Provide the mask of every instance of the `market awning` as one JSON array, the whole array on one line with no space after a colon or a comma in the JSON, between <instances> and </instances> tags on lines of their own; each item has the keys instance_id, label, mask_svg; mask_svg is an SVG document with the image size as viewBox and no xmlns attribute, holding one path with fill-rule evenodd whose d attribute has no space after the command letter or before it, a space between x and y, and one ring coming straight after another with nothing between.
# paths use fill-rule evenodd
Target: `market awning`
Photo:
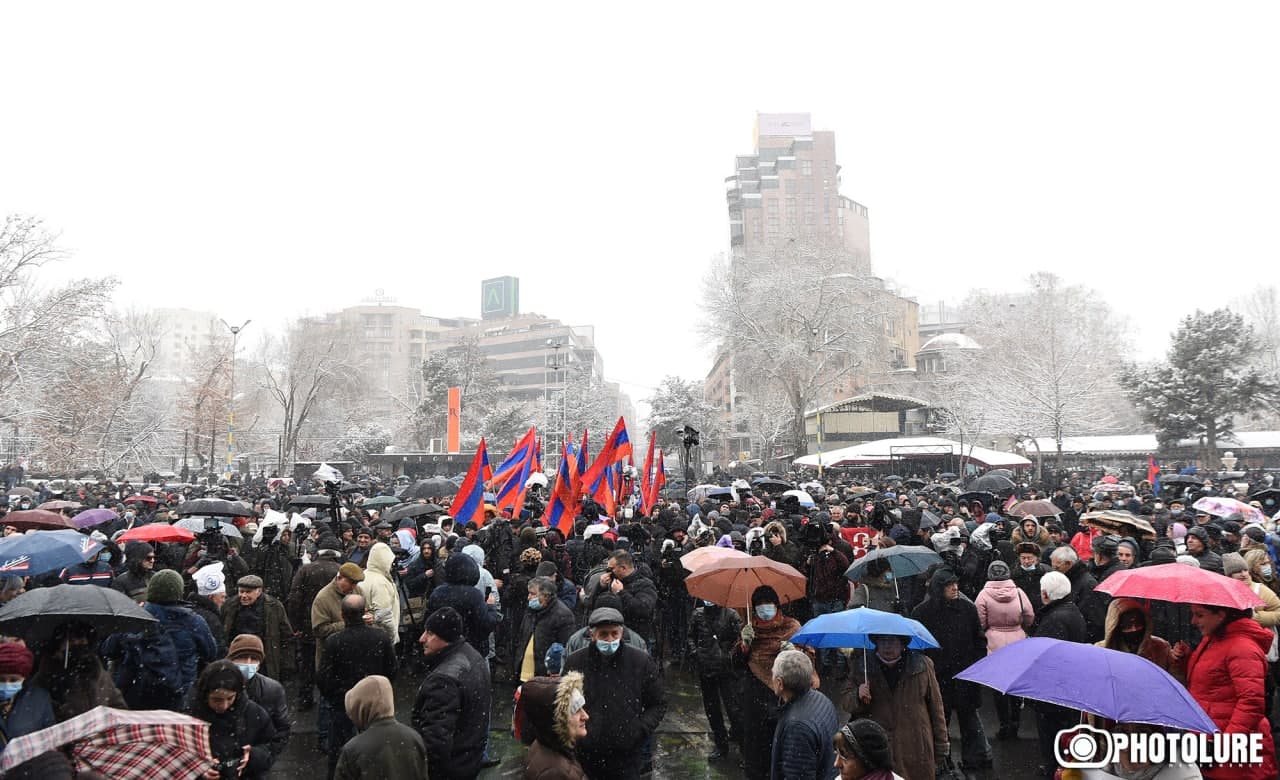
<instances>
[{"instance_id":1,"label":"market awning","mask_svg":"<svg viewBox=\"0 0 1280 780\"><path fill-rule=\"evenodd\" d=\"M967 445L947 439L935 437L907 437L877 440L820 454L810 454L794 460L794 466L817 467L820 461L823 468L850 465L870 465L898 460L918 460L934 458L941 456L960 456L985 467L1028 468L1032 465L1031 461L1014 453Z\"/></svg>"}]
</instances>

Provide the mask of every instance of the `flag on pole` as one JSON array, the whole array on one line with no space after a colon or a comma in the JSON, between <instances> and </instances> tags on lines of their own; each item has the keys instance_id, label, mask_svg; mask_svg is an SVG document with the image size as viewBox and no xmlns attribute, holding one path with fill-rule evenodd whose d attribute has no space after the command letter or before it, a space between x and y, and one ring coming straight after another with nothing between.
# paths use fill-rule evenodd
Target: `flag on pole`
<instances>
[{"instance_id":1,"label":"flag on pole","mask_svg":"<svg viewBox=\"0 0 1280 780\"><path fill-rule=\"evenodd\" d=\"M522 509L526 492L526 484L537 463L537 442L536 429L532 426L527 433L519 440L505 460L494 470L493 483L494 491L497 496L496 505L500 510L510 508L514 517L518 517Z\"/></svg>"},{"instance_id":2,"label":"flag on pole","mask_svg":"<svg viewBox=\"0 0 1280 780\"><path fill-rule=\"evenodd\" d=\"M571 495L572 489L569 463L574 459L571 450L572 445L566 442L554 485L543 516L544 523L548 526L560 529L567 539L572 535L572 526L576 511L576 501Z\"/></svg>"},{"instance_id":3,"label":"flag on pole","mask_svg":"<svg viewBox=\"0 0 1280 780\"><path fill-rule=\"evenodd\" d=\"M657 459L652 477L650 481L649 490L647 494L644 498L646 509L646 513L652 510L653 507L657 505L660 493L666 481L664 463L664 456L662 451L658 450L657 455Z\"/></svg>"},{"instance_id":4,"label":"flag on pole","mask_svg":"<svg viewBox=\"0 0 1280 780\"><path fill-rule=\"evenodd\" d=\"M484 525L484 475L489 469L485 440L482 437L470 466L449 511L449 515L453 517L461 524L472 520L479 527Z\"/></svg>"},{"instance_id":5,"label":"flag on pole","mask_svg":"<svg viewBox=\"0 0 1280 780\"><path fill-rule=\"evenodd\" d=\"M624 419L620 417L612 431L607 438L601 450L584 477L584 482L593 491L598 486L606 471L612 467L615 463L630 456L632 451L625 425Z\"/></svg>"},{"instance_id":6,"label":"flag on pole","mask_svg":"<svg viewBox=\"0 0 1280 780\"><path fill-rule=\"evenodd\" d=\"M1002 507L1002 511L1006 513L1010 510L1013 505L1017 503L1018 500L1016 492L1012 493L1004 503Z\"/></svg>"},{"instance_id":7,"label":"flag on pole","mask_svg":"<svg viewBox=\"0 0 1280 780\"><path fill-rule=\"evenodd\" d=\"M1158 494L1160 490L1160 479L1159 481L1160 466L1158 462L1153 456L1149 456L1149 460L1147 478L1151 485L1153 494Z\"/></svg>"},{"instance_id":8,"label":"flag on pole","mask_svg":"<svg viewBox=\"0 0 1280 780\"><path fill-rule=\"evenodd\" d=\"M651 509L649 502L649 492L653 477L652 468L653 470L656 439L656 431L651 431L641 479L640 502L641 500L640 510L643 515L648 515Z\"/></svg>"}]
</instances>

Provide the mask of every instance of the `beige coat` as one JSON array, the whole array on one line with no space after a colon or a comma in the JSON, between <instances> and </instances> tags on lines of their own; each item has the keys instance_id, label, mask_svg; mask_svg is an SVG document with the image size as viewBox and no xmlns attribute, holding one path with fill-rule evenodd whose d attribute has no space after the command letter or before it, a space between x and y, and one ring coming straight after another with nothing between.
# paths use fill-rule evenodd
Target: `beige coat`
<instances>
[{"instance_id":1,"label":"beige coat","mask_svg":"<svg viewBox=\"0 0 1280 780\"><path fill-rule=\"evenodd\" d=\"M869 650L867 654L867 672L870 682L871 702L865 705L857 695L857 689L864 680L861 661L851 664L852 672L842 693L841 708L851 712L851 718L867 717L879 724L889 735L894 757L894 771L907 778L934 778L936 769L935 755L950 744L942 700L931 659L916 651L906 651L903 662L906 666L895 688L890 688L875 654Z\"/></svg>"},{"instance_id":2,"label":"beige coat","mask_svg":"<svg viewBox=\"0 0 1280 780\"><path fill-rule=\"evenodd\" d=\"M381 542L376 542L370 549L365 570L365 579L360 585L368 603L368 609L375 615L375 624L387 632L395 645L399 642L400 609L400 597L398 589L392 579L391 568L395 558L394 553L389 546Z\"/></svg>"}]
</instances>

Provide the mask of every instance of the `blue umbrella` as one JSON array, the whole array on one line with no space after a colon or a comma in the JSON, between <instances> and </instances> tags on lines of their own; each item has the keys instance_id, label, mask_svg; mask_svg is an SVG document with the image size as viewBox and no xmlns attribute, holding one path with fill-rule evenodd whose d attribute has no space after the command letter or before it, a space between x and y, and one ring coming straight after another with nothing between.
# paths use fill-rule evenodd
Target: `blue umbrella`
<instances>
[{"instance_id":1,"label":"blue umbrella","mask_svg":"<svg viewBox=\"0 0 1280 780\"><path fill-rule=\"evenodd\" d=\"M75 530L65 530L43 531L7 537L0 540L0 574L28 576L35 576L84 562L95 553L102 549L102 545L90 537Z\"/></svg>"},{"instance_id":2,"label":"blue umbrella","mask_svg":"<svg viewBox=\"0 0 1280 780\"><path fill-rule=\"evenodd\" d=\"M937 649L940 645L926 627L918 621L897 614L863 607L822 615L807 622L790 640L794 644L800 644L820 648L855 648L870 649L874 647L869 637L877 635L893 635L911 637L907 647L914 650Z\"/></svg>"},{"instance_id":3,"label":"blue umbrella","mask_svg":"<svg viewBox=\"0 0 1280 780\"><path fill-rule=\"evenodd\" d=\"M1119 722L1148 724L1211 734L1219 730L1184 686L1155 664L1135 654L1106 649L1092 645L1041 637L1017 641L975 663L955 677L989 686L1008 695L1024 697L1090 713Z\"/></svg>"}]
</instances>

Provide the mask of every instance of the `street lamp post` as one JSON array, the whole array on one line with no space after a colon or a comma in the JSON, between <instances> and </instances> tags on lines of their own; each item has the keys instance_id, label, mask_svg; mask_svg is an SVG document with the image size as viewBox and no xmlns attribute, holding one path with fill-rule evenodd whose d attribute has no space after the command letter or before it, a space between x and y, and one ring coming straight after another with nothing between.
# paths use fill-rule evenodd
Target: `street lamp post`
<instances>
[{"instance_id":1,"label":"street lamp post","mask_svg":"<svg viewBox=\"0 0 1280 780\"><path fill-rule=\"evenodd\" d=\"M234 436L235 371L237 346L239 333L250 324L250 320L246 320L241 326L232 326L224 320L220 320L228 329L232 336L232 342L230 372L230 385L228 403L228 417L225 472L225 477L229 480L233 470Z\"/></svg>"}]
</instances>

